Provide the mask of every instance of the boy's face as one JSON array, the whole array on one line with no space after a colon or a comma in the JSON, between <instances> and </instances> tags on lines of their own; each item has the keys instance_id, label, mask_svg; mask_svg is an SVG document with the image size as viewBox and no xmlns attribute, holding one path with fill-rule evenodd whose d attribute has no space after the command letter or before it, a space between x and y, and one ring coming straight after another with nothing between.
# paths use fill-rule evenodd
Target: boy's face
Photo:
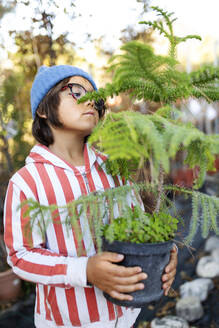
<instances>
[{"instance_id":1,"label":"boy's face","mask_svg":"<svg viewBox=\"0 0 219 328\"><path fill-rule=\"evenodd\" d=\"M94 108L94 104L91 100L80 104L77 103L77 99L82 95L81 92L90 91L94 91L93 87L89 81L82 77L78 76L70 77L68 84L72 85L72 90L68 87L61 91L60 92L60 102L58 110L59 119L63 126L62 125L61 129L71 131L75 133L84 137L90 134L98 122L99 118L98 111Z\"/></svg>"}]
</instances>

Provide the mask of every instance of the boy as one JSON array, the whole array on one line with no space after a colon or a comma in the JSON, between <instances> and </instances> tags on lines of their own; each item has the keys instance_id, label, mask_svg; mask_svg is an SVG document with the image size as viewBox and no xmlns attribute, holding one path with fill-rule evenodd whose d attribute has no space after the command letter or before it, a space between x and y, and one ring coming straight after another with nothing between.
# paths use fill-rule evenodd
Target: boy
<instances>
[{"instance_id":1,"label":"boy","mask_svg":"<svg viewBox=\"0 0 219 328\"><path fill-rule=\"evenodd\" d=\"M84 194L97 190L115 187L114 180L103 170L97 170L103 162L103 157L90 148L85 142L87 137L104 114L105 107L101 102L95 103L88 101L79 105L76 101L88 91L97 90L96 84L90 75L78 68L67 65L50 67L42 66L35 78L31 92L31 102L32 114L34 119L32 131L35 138L40 144L34 146L26 160L26 165L16 173L10 180L6 197L4 214L5 232L5 241L8 252L8 261L16 273L22 278L36 283L35 324L37 328L56 327L98 327L105 328L120 327L128 328L133 325L141 309L124 308L112 304L103 297L102 290L119 299L131 299L130 292L143 288L141 281L148 276L138 267L127 268L116 265L124 258L119 254L104 252L97 255L89 231L84 230L83 239L86 255L77 257L77 244L73 230L67 229L61 224L50 224L47 229L45 238L41 237L34 226L31 232L32 246L26 237L24 229L26 222L23 217L23 209L17 211L17 206L26 199L32 198L44 205L57 204L61 206ZM163 277L164 283L163 287L167 293L175 277L177 257L175 248L172 250L170 262ZM85 224L80 217L81 228L83 232ZM58 219L62 221L62 213Z\"/></svg>"}]
</instances>

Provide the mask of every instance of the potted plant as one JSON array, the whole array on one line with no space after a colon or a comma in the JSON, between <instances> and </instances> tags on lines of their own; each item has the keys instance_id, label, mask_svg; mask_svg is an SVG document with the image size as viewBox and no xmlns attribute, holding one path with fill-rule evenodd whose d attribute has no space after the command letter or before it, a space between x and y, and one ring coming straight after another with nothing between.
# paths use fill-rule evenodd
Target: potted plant
<instances>
[{"instance_id":1,"label":"potted plant","mask_svg":"<svg viewBox=\"0 0 219 328\"><path fill-rule=\"evenodd\" d=\"M148 273L148 279L144 281L145 287L143 290L137 291L132 293L133 301L120 301L104 293L105 297L112 302L118 305L126 306L141 307L150 302L158 300L163 294L161 277L165 267L169 261L170 250L172 250L174 234L177 228L178 219L165 212L155 213L144 213L139 206L136 206L132 209L128 207L124 217L115 218L110 224L106 224L103 228L103 250L105 250L125 255L124 260L119 264L128 267L141 266L143 271Z\"/></svg>"},{"instance_id":2,"label":"potted plant","mask_svg":"<svg viewBox=\"0 0 219 328\"><path fill-rule=\"evenodd\" d=\"M119 253L123 253L121 242L127 248L143 248L144 255L148 247L150 258L144 261L140 255L140 264L136 263L137 255L131 250L131 256L126 255L123 264L130 258L130 265L149 265L144 269L149 275L145 285L146 296L142 297L143 291L133 292L134 300L126 302L119 302L110 298L115 304L138 307L153 300L157 300L162 294L160 277L165 266L169 260L169 255L177 225L177 214L172 216L169 208L174 207L167 196L168 191L177 191L192 197L192 206L193 210L189 234L184 242L188 244L195 235L201 217L202 235L206 238L211 228L219 235L219 229L217 219L219 208L219 199L214 197L203 194L198 191L204 180L206 171L214 169L214 163L215 155L219 153L219 137L213 135L209 136L198 130L191 123L184 123L180 116L180 112L173 106L176 100L187 98L191 96L198 98L204 97L209 101L219 100L219 93L215 84L219 76L219 72L217 68L211 66L205 67L191 73L182 72L178 68L178 63L176 59L176 48L179 43L184 42L188 39L200 39L199 36L189 35L185 37L178 37L173 34L173 22L172 13L168 13L157 7L152 7L163 19L157 22L140 22L157 30L167 38L170 44L168 56L157 56L151 47L140 42L132 41L125 44L122 48L123 54L112 57L110 70L114 70L113 82L95 92L89 93L79 102L89 99L97 101L126 91L135 100L149 100L157 102L161 106L156 112L145 115L138 112L128 111L117 113L108 113L103 121L97 126L89 139L90 143L108 155L104 164L112 176L119 175L128 182L115 188L97 192L81 197L65 206L58 208L59 213L66 213L64 223L75 230L79 246L82 237L78 222L78 214L83 212L85 218L89 223L98 251L102 249L102 237L104 237L103 250L117 251L114 247L119 246ZM170 172L170 164L179 151L184 151L186 155L185 164L192 168L199 167L198 174L192 189L186 189L181 187L165 184L165 175ZM35 219L40 232L44 234L47 224L56 219L57 211L57 205L41 206L33 200L28 200L26 215L32 219L28 226L33 226ZM152 193L155 203L152 212L148 211L145 203L146 213L140 205L141 201L136 201L140 192ZM136 182L135 176L139 168L148 173L140 181ZM134 206L131 210L126 205L128 196L132 198ZM150 272L150 268L158 270L158 277L154 282L150 279L156 275ZM116 202L119 214L114 215L114 206ZM45 223L45 217L51 220ZM137 249L138 254L143 251Z\"/></svg>"}]
</instances>

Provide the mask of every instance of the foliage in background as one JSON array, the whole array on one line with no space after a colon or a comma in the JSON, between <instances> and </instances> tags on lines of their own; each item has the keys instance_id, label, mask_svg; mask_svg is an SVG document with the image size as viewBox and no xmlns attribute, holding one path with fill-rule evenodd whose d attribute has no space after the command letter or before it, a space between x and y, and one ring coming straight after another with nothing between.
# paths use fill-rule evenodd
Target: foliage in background
<instances>
[{"instance_id":1,"label":"foliage in background","mask_svg":"<svg viewBox=\"0 0 219 328\"><path fill-rule=\"evenodd\" d=\"M32 27L30 31L10 31L9 36L14 39L17 51L12 53L8 52L8 57L14 65L12 69L2 69L1 73L0 88L0 144L1 170L7 172L8 176L4 178L7 182L12 173L24 165L24 161L34 141L31 135L31 123L32 121L30 109L30 89L35 75L39 66L43 64L48 65L57 64L61 57L63 62L73 62L75 55L74 49L67 39L67 35L61 35L54 37L54 14L51 8L47 6L47 9L43 9L44 7L41 0L31 3L32 7L35 3L35 14L32 18ZM29 1L17 0L16 1L2 2L0 8L0 18L10 11L16 8L16 4L30 5ZM14 135L10 136L8 132L12 123L16 132ZM56 1L51 0L50 5L52 8L57 5ZM4 190L0 193L4 196ZM4 47L3 42L0 46Z\"/></svg>"},{"instance_id":2,"label":"foliage in background","mask_svg":"<svg viewBox=\"0 0 219 328\"><path fill-rule=\"evenodd\" d=\"M1 121L1 125L0 129L5 138L4 143L2 147L5 147L7 139L10 144L10 149L8 149L8 154L10 151L11 161L12 163L12 155L13 157L13 162L10 167L8 160L5 169L9 168L9 174L13 173L14 170L20 168L23 163L26 156L31 146L31 138L29 143L23 138L25 134L29 131L28 127L25 123L29 117L29 113L22 110L25 105L25 101L27 104L29 99L29 95L24 89L24 75L20 73L14 72L7 72L4 80L1 86L0 91L0 99Z\"/></svg>"},{"instance_id":3,"label":"foliage in background","mask_svg":"<svg viewBox=\"0 0 219 328\"><path fill-rule=\"evenodd\" d=\"M17 0L8 0L6 1L2 0L0 4L0 20L2 19L5 14L11 12L14 8L16 1Z\"/></svg>"}]
</instances>

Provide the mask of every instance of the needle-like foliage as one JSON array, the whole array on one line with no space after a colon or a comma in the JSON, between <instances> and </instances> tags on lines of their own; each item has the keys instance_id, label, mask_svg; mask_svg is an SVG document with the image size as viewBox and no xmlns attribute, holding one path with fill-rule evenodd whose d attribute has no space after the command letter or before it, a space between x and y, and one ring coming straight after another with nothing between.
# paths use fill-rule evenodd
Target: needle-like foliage
<instances>
[{"instance_id":1,"label":"needle-like foliage","mask_svg":"<svg viewBox=\"0 0 219 328\"><path fill-rule=\"evenodd\" d=\"M173 13L168 13L157 7L152 7L162 19L154 22L148 21L143 21L139 24L144 24L155 30L158 30L160 34L164 36L169 42L169 51L167 56L163 56L155 54L154 50L147 44L137 41L132 41L128 42L121 47L122 54L111 57L109 70L114 71L114 75L113 82L107 84L105 88L101 88L96 92L88 93L80 102L89 99L93 99L106 98L125 91L129 92L131 97L140 100L149 100L166 104L170 104L177 99L185 99L191 96L198 98L205 98L208 102L219 100L219 93L217 84L219 77L219 69L209 65L201 68L194 72L189 73L179 70L179 64L176 58L177 47L180 43L185 42L189 39L201 40L200 36L196 35L188 35L184 37L175 36L173 32L173 24L176 19L172 17Z\"/></svg>"}]
</instances>

